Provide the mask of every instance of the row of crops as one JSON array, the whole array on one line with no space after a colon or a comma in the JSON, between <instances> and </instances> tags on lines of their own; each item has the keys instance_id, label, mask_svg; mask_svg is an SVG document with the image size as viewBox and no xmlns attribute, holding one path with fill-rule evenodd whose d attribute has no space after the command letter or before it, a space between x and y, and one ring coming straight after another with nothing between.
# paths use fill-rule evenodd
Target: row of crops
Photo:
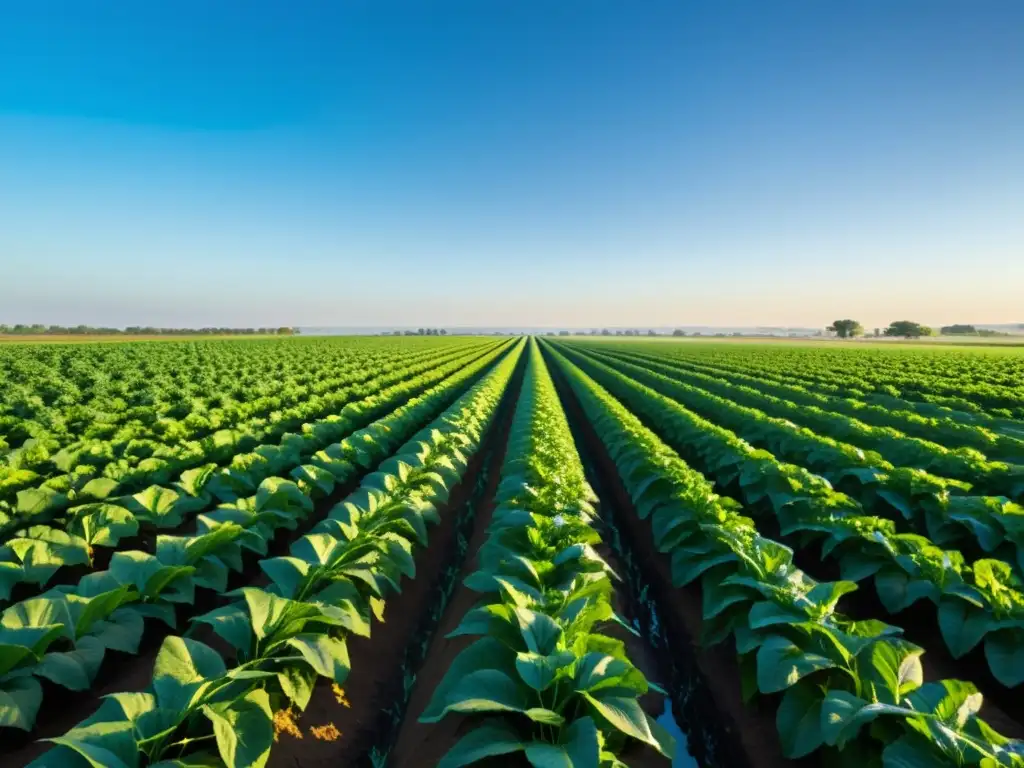
<instances>
[{"instance_id":1,"label":"row of crops","mask_svg":"<svg viewBox=\"0 0 1024 768\"><path fill-rule=\"evenodd\" d=\"M0 347L0 733L4 765L137 767L302 765L570 767L788 765L1024 767L1024 431L1021 356L685 343L448 337L427 339L300 339Z\"/></svg>"}]
</instances>

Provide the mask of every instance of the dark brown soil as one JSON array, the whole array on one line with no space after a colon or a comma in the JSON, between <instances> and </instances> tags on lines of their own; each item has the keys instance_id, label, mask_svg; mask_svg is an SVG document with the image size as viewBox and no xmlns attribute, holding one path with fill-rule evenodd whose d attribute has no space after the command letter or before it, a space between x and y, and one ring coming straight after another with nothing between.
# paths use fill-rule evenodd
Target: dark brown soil
<instances>
[{"instance_id":1,"label":"dark brown soil","mask_svg":"<svg viewBox=\"0 0 1024 768\"><path fill-rule=\"evenodd\" d=\"M493 498L500 480L500 468L507 448L509 423L501 424L500 437L501 449L494 451L492 470L488 478L488 484L477 511L473 532L469 542L466 559L457 578L457 585L433 636L425 661L416 674L416 680L395 745L390 754L388 764L390 768L416 767L423 768L436 765L451 746L472 727L463 717L447 717L439 723L430 725L421 724L417 721L455 656L476 639L468 637L445 638L446 634L454 630L466 612L476 604L479 595L463 586L461 581L477 568L477 552L485 540L494 510Z\"/></svg>"},{"instance_id":2,"label":"dark brown soil","mask_svg":"<svg viewBox=\"0 0 1024 768\"><path fill-rule=\"evenodd\" d=\"M306 710L296 720L301 738L283 732L271 753L269 764L272 768L369 765L367 753L378 740L379 731L390 723L390 716L383 712L399 699L404 681L403 662L408 645L415 637L433 606L436 590L456 555L459 514L468 502L485 501L493 496L507 444L507 437L525 366L525 356L512 378L489 432L471 462L462 480L452 491L448 503L440 509L441 524L430 531L429 546L416 554L416 578L403 581L401 593L387 602L384 624L373 623L371 638L352 637L347 641L352 670L343 687L344 697L340 699L331 684L320 681ZM341 734L333 742L317 738L312 731L332 724ZM483 494L475 494L478 476L485 469L488 482Z\"/></svg>"},{"instance_id":3,"label":"dark brown soil","mask_svg":"<svg viewBox=\"0 0 1024 768\"><path fill-rule=\"evenodd\" d=\"M784 759L775 724L775 702L769 697L758 697L748 704L742 700L740 673L734 649L727 643L705 648L700 642L702 623L702 597L699 585L677 588L672 586L670 559L655 549L649 521L639 519L615 466L584 414L575 396L562 380L555 365L551 365L563 404L581 444L599 476L605 498L612 501L622 517L621 524L617 526L627 548L632 551L651 589L651 595L670 643L671 655L677 666L677 674L671 685L676 720L687 734L689 750L702 766L773 768L820 765L822 761L816 755L797 761Z\"/></svg>"}]
</instances>

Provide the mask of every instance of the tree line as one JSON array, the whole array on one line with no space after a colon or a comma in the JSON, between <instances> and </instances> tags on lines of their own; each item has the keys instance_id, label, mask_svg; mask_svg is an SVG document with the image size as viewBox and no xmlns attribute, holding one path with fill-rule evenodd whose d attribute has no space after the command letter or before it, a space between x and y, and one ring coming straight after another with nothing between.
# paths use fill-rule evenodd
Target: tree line
<instances>
[{"instance_id":1,"label":"tree line","mask_svg":"<svg viewBox=\"0 0 1024 768\"><path fill-rule=\"evenodd\" d=\"M18 324L12 325L0 324L0 335L24 335L28 336L65 335L101 335L106 336L129 335L135 336L150 335L276 335L289 336L298 334L300 329L291 327L233 328L223 327L181 328L165 328L146 326L129 326L124 328L98 327L84 325L70 326L31 324Z\"/></svg>"},{"instance_id":2,"label":"tree line","mask_svg":"<svg viewBox=\"0 0 1024 768\"><path fill-rule=\"evenodd\" d=\"M936 330L930 327L914 321L902 320L893 322L885 329L875 328L874 337L889 337L918 338L936 335ZM975 326L967 324L956 324L948 326L943 326L937 332L942 335L980 336L984 337L1009 335L995 331L983 329L979 330ZM865 330L861 323L852 319L835 320L827 329L840 338L851 338L864 335Z\"/></svg>"},{"instance_id":3,"label":"tree line","mask_svg":"<svg viewBox=\"0 0 1024 768\"><path fill-rule=\"evenodd\" d=\"M446 336L448 332L446 329L427 328L419 328L415 331L409 330L396 330L392 332L385 331L380 335L407 336Z\"/></svg>"}]
</instances>

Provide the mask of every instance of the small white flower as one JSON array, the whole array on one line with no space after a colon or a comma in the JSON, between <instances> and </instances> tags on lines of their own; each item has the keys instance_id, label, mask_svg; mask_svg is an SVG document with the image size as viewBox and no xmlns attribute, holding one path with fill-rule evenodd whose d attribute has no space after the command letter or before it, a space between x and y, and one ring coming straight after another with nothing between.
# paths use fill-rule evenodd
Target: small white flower
<instances>
[{"instance_id":1,"label":"small white flower","mask_svg":"<svg viewBox=\"0 0 1024 768\"><path fill-rule=\"evenodd\" d=\"M554 519L554 525L557 527L561 527L566 523L564 518L561 514L557 514Z\"/></svg>"}]
</instances>

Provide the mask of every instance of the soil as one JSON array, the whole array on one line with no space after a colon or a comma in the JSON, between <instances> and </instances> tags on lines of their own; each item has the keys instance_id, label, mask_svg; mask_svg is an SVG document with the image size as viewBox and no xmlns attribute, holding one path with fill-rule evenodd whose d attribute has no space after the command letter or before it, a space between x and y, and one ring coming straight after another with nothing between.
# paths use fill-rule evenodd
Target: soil
<instances>
[{"instance_id":1,"label":"soil","mask_svg":"<svg viewBox=\"0 0 1024 768\"><path fill-rule=\"evenodd\" d=\"M494 499L506 450L513 407L499 430L500 449L494 451L492 468L482 500L477 510L473 530L466 553L466 557L456 581L457 585L435 630L426 658L416 674L416 678L401 726L387 763L390 768L401 768L405 766L420 768L436 765L451 746L472 727L468 718L449 716L439 723L428 725L418 723L418 717L424 710L455 656L476 639L469 637L446 638L447 634L456 628L462 618L478 601L479 595L463 586L463 579L477 569L477 552L486 539L494 508ZM351 764L360 766L369 765L369 760Z\"/></svg>"},{"instance_id":2,"label":"soil","mask_svg":"<svg viewBox=\"0 0 1024 768\"><path fill-rule=\"evenodd\" d=\"M705 648L700 642L702 623L702 597L699 585L677 588L672 586L670 558L654 549L650 522L640 519L610 457L583 412L574 394L564 383L555 365L551 366L560 396L578 438L578 444L593 466L604 491L603 500L614 502L623 522L617 526L627 549L635 553L635 559L650 587L650 594L669 644L670 654L676 668L670 681L675 719L688 736L688 749L701 766L768 768L820 766L823 760L816 755L796 761L784 759L775 724L776 697L757 697L750 704L742 701L740 672L735 652L727 643Z\"/></svg>"},{"instance_id":3,"label":"soil","mask_svg":"<svg viewBox=\"0 0 1024 768\"><path fill-rule=\"evenodd\" d=\"M434 606L436 591L457 553L460 513L467 504L484 502L493 496L504 458L508 433L526 362L524 355L512 378L487 435L471 461L461 482L453 489L448 502L440 508L441 524L430 531L429 546L415 555L416 578L404 580L401 593L387 602L385 623L374 623L371 638L352 637L347 640L351 670L340 697L332 685L323 680L319 681L307 708L296 720L299 735L280 733L268 763L271 768L369 765L368 753L393 719L387 711L401 696L406 670L403 663L407 647L417 636ZM327 741L313 734L331 726L340 733L335 740ZM481 471L486 472L487 483L482 494L475 492Z\"/></svg>"}]
</instances>

